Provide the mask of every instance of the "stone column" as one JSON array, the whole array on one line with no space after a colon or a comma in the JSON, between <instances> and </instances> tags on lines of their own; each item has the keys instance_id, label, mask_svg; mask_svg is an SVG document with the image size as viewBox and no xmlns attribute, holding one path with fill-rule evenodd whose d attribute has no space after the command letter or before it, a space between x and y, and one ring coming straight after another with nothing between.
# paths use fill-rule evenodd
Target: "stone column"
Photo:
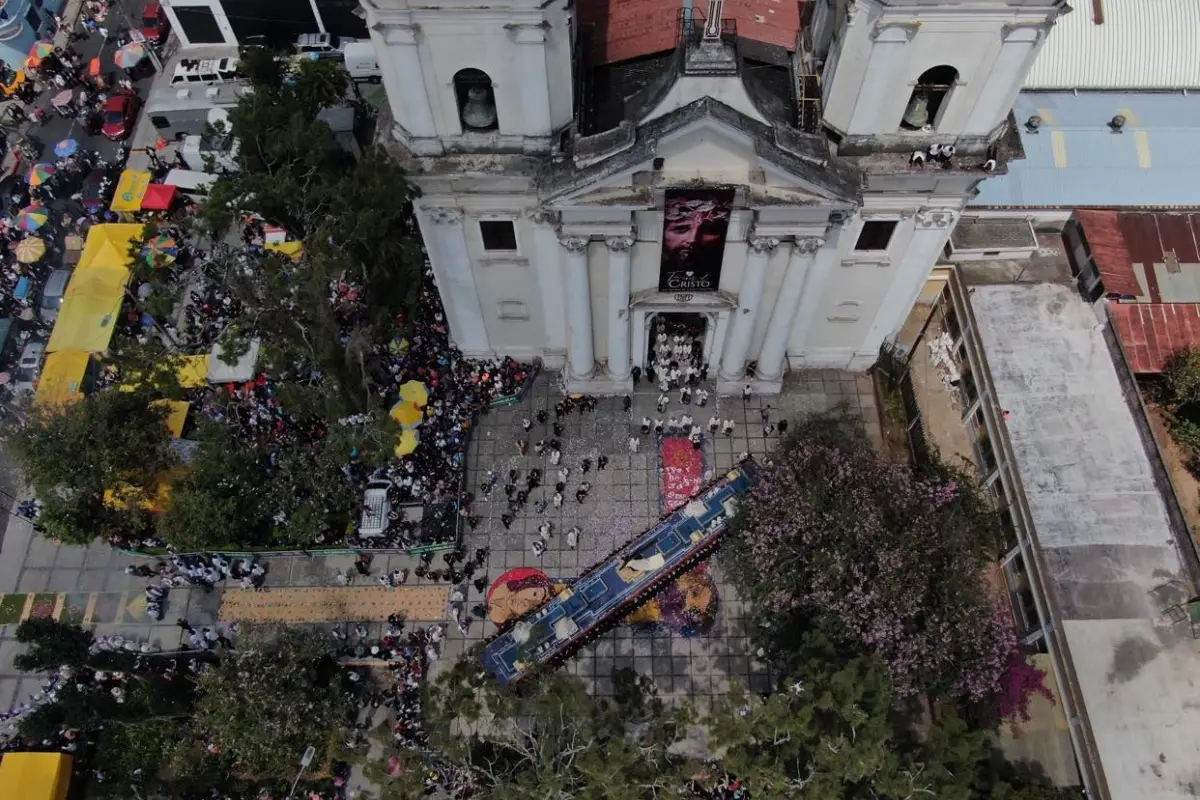
<instances>
[{"instance_id":1,"label":"stone column","mask_svg":"<svg viewBox=\"0 0 1200 800\"><path fill-rule=\"evenodd\" d=\"M814 259L817 253L825 244L825 239L820 237L801 237L796 240L792 247L784 279L776 298L766 334L758 360L758 376L761 380L771 382L782 381L783 363L788 343L800 304L812 276Z\"/></svg>"},{"instance_id":2,"label":"stone column","mask_svg":"<svg viewBox=\"0 0 1200 800\"><path fill-rule=\"evenodd\" d=\"M583 237L568 237L560 240L567 251L567 294L569 341L569 351L568 356L569 378L577 380L590 378L594 372L595 362L588 262L588 239Z\"/></svg>"},{"instance_id":3,"label":"stone column","mask_svg":"<svg viewBox=\"0 0 1200 800\"><path fill-rule=\"evenodd\" d=\"M546 39L546 28L541 25L511 25L509 31L518 47L515 61L517 69L515 84L520 96L522 118L519 132L527 136L548 137L553 133L550 112L549 79L547 69L545 43ZM516 130L510 121L507 127Z\"/></svg>"},{"instance_id":4,"label":"stone column","mask_svg":"<svg viewBox=\"0 0 1200 800\"><path fill-rule=\"evenodd\" d=\"M907 48L921 26L915 22L886 22L878 21L868 35L872 43L868 63L848 132L857 135L876 134L880 132L893 133L898 128L913 86L902 79L905 66L911 55ZM894 114L898 106L900 113Z\"/></svg>"},{"instance_id":5,"label":"stone column","mask_svg":"<svg viewBox=\"0 0 1200 800\"><path fill-rule=\"evenodd\" d=\"M614 380L623 381L630 377L630 317L629 313L632 249L636 241L633 236L608 237L605 242L609 250L608 345L608 371Z\"/></svg>"},{"instance_id":6,"label":"stone column","mask_svg":"<svg viewBox=\"0 0 1200 800\"><path fill-rule=\"evenodd\" d=\"M737 381L743 377L748 353L762 299L766 272L770 256L779 243L777 238L752 236L747 239L749 250L746 267L739 295L739 305L735 312L732 326L720 365L720 378L724 381Z\"/></svg>"},{"instance_id":7,"label":"stone column","mask_svg":"<svg viewBox=\"0 0 1200 800\"><path fill-rule=\"evenodd\" d=\"M563 287L562 267L563 257L557 236L558 216L553 211L538 208L530 213L534 234L534 266L539 286L547 344L547 349L565 355L568 345L567 330L566 299Z\"/></svg>"},{"instance_id":8,"label":"stone column","mask_svg":"<svg viewBox=\"0 0 1200 800\"><path fill-rule=\"evenodd\" d=\"M433 244L430 256L446 311L452 339L466 355L477 356L490 355L490 347L481 304L467 248L462 212L458 209L432 208L425 212L431 223Z\"/></svg>"},{"instance_id":9,"label":"stone column","mask_svg":"<svg viewBox=\"0 0 1200 800\"><path fill-rule=\"evenodd\" d=\"M957 216L957 210L948 208L924 208L917 213L914 231L904 254L893 267L896 271L864 343L850 369L865 369L876 360L880 345L900 329L938 260Z\"/></svg>"},{"instance_id":10,"label":"stone column","mask_svg":"<svg viewBox=\"0 0 1200 800\"><path fill-rule=\"evenodd\" d=\"M385 70L384 83L389 95L389 101L398 122L412 138L431 138L436 136L437 131L429 99L417 41L417 28L413 26L389 26L384 28L383 34L386 50L381 67Z\"/></svg>"}]
</instances>

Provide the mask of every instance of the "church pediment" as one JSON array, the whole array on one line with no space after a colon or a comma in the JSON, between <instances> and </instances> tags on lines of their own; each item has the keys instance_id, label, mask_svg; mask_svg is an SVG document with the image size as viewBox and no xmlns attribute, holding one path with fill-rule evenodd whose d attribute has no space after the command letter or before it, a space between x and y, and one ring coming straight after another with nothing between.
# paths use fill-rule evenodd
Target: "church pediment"
<instances>
[{"instance_id":1,"label":"church pediment","mask_svg":"<svg viewBox=\"0 0 1200 800\"><path fill-rule=\"evenodd\" d=\"M858 193L857 175L840 164L798 157L780 147L773 128L753 120L708 98L637 127L630 146L615 148L612 154L581 167L572 163L559 164L542 182L543 202L556 207L589 206L648 208L654 206L656 193L669 186L740 186L760 202L784 205L822 205L855 201Z\"/></svg>"}]
</instances>

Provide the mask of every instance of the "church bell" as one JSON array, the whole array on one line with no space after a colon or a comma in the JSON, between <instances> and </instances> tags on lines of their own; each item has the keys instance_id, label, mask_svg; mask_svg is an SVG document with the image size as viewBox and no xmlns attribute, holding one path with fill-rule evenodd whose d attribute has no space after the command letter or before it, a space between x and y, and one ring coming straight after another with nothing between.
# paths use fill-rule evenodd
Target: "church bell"
<instances>
[{"instance_id":1,"label":"church bell","mask_svg":"<svg viewBox=\"0 0 1200 800\"><path fill-rule=\"evenodd\" d=\"M902 120L904 126L909 129L918 130L923 129L929 122L928 105L928 98L924 92L917 91L913 93Z\"/></svg>"},{"instance_id":2,"label":"church bell","mask_svg":"<svg viewBox=\"0 0 1200 800\"><path fill-rule=\"evenodd\" d=\"M462 114L462 119L466 127L473 129L488 129L495 125L497 118L494 100L490 91L483 87L476 86L468 89L466 102L463 107Z\"/></svg>"}]
</instances>

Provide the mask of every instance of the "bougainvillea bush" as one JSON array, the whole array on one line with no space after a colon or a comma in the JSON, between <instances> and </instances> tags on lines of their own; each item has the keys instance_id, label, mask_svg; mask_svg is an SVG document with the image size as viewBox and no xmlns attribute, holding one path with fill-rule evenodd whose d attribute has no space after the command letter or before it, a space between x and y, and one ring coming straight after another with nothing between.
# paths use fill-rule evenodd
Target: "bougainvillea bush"
<instances>
[{"instance_id":1,"label":"bougainvillea bush","mask_svg":"<svg viewBox=\"0 0 1200 800\"><path fill-rule=\"evenodd\" d=\"M996 557L996 518L987 501L967 477L940 465L918 473L907 465L887 462L875 454L853 419L825 416L801 424L764 467L762 478L744 504L725 552L730 574L743 595L756 604L762 621L812 618L848 646L876 653L885 660L899 696L926 691L940 697L980 701L994 700L1003 690L1002 679L1018 646L1014 631L983 585L983 569ZM787 651L787 642L772 642L774 652Z\"/></svg>"}]
</instances>

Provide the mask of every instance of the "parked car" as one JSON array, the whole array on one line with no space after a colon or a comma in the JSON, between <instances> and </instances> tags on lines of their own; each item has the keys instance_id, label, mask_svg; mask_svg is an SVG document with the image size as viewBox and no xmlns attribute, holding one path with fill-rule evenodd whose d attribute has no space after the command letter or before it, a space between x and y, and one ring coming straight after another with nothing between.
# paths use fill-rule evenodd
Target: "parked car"
<instances>
[{"instance_id":1,"label":"parked car","mask_svg":"<svg viewBox=\"0 0 1200 800\"><path fill-rule=\"evenodd\" d=\"M132 133L142 101L134 92L127 90L118 90L113 93L105 103L103 121L101 132L108 139L112 141L122 141Z\"/></svg>"},{"instance_id":2,"label":"parked car","mask_svg":"<svg viewBox=\"0 0 1200 800\"><path fill-rule=\"evenodd\" d=\"M315 34L303 34L298 36L294 45L295 52L299 55L313 55L318 58L342 58L342 54L348 45L359 40L351 38L341 38L325 33L317 33Z\"/></svg>"},{"instance_id":3,"label":"parked car","mask_svg":"<svg viewBox=\"0 0 1200 800\"><path fill-rule=\"evenodd\" d=\"M43 287L41 299L39 306L39 317L49 323L54 323L57 319L72 272L67 269L57 269L50 273Z\"/></svg>"},{"instance_id":4,"label":"parked car","mask_svg":"<svg viewBox=\"0 0 1200 800\"><path fill-rule=\"evenodd\" d=\"M46 341L31 340L22 349L17 367L13 373L10 385L14 396L19 396L23 394L33 392L41 372L46 349Z\"/></svg>"},{"instance_id":5,"label":"parked car","mask_svg":"<svg viewBox=\"0 0 1200 800\"><path fill-rule=\"evenodd\" d=\"M149 2L143 8L141 20L141 31L147 42L157 46L165 45L170 33L170 24L165 12L158 2Z\"/></svg>"}]
</instances>

